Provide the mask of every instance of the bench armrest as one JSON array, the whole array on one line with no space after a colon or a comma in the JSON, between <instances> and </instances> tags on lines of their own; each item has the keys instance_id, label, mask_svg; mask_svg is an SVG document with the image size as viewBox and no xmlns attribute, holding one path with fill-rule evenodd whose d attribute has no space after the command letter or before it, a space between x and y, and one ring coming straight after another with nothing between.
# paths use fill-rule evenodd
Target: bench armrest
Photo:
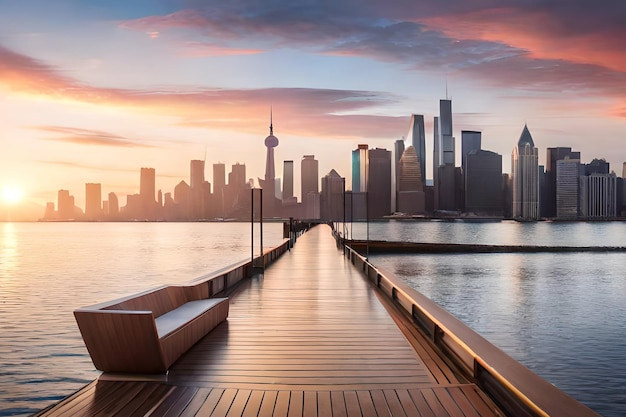
<instances>
[{"instance_id":1,"label":"bench armrest","mask_svg":"<svg viewBox=\"0 0 626 417\"><path fill-rule=\"evenodd\" d=\"M151 311L103 310L79 309L73 312L84 341L96 369L106 372L160 373L166 371L160 344L155 325L155 320Z\"/></svg>"}]
</instances>

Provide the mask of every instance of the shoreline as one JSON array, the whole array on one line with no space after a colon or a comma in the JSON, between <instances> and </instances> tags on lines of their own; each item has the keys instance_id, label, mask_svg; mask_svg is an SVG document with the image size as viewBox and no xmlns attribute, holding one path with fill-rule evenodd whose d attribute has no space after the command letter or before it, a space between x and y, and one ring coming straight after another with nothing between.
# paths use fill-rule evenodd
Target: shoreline
<instances>
[{"instance_id":1,"label":"shoreline","mask_svg":"<svg viewBox=\"0 0 626 417\"><path fill-rule=\"evenodd\" d=\"M626 247L620 246L551 246L529 245L490 245L480 244L434 243L400 242L375 240L365 241L367 240L346 240L345 244L360 253L368 252L383 253L426 253L431 254L435 253L446 254L473 253L563 253L586 252L626 252Z\"/></svg>"}]
</instances>

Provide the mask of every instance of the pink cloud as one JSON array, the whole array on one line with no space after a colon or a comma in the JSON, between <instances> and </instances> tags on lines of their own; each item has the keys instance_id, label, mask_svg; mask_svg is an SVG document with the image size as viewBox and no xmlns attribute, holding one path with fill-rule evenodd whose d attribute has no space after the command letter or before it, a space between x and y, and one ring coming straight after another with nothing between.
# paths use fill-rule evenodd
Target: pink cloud
<instances>
[{"instance_id":1,"label":"pink cloud","mask_svg":"<svg viewBox=\"0 0 626 417\"><path fill-rule=\"evenodd\" d=\"M263 53L264 51L260 49L256 49L236 48L221 46L214 43L200 42L185 42L182 47L181 56L186 57L195 58L199 57L220 56L243 55L251 55Z\"/></svg>"},{"instance_id":2,"label":"pink cloud","mask_svg":"<svg viewBox=\"0 0 626 417\"><path fill-rule=\"evenodd\" d=\"M96 130L62 126L38 126L33 129L48 133L54 134L54 136L49 137L48 140L72 143L86 145L113 146L118 147L152 147L113 133Z\"/></svg>"},{"instance_id":3,"label":"pink cloud","mask_svg":"<svg viewBox=\"0 0 626 417\"><path fill-rule=\"evenodd\" d=\"M367 115L368 109L380 105L398 102L398 97L385 93L365 91L297 88L237 89L190 88L186 90L141 90L106 88L87 85L60 74L58 69L31 58L0 47L0 87L19 94L41 97L52 100L69 100L103 106L124 107L134 111L180 117L180 125L207 127L241 132L258 133L266 128L270 103L281 112L282 125L304 135L337 137L389 137L390 132L403 130L406 121L400 122L403 118ZM39 129L60 134L54 139L82 143L122 146L140 146L134 141L111 133L72 128L47 126ZM338 115L342 113L362 113L362 115Z\"/></svg>"},{"instance_id":4,"label":"pink cloud","mask_svg":"<svg viewBox=\"0 0 626 417\"><path fill-rule=\"evenodd\" d=\"M514 47L528 51L529 58L536 59L560 60L583 64L591 64L622 72L626 66L626 52L621 41L617 41L618 37L626 35L623 31L619 33L613 30L590 31L576 31L563 28L558 16L541 9L531 10L509 7L478 10L465 13L438 16L419 20L431 29L441 31L452 38L480 40L505 43Z\"/></svg>"}]
</instances>

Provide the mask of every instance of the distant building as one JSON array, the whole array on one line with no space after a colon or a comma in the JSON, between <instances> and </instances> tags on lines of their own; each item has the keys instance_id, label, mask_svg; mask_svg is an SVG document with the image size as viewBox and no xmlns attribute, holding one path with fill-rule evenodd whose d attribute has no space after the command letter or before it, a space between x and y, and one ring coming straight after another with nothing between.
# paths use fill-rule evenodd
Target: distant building
<instances>
[{"instance_id":1,"label":"distant building","mask_svg":"<svg viewBox=\"0 0 626 417\"><path fill-rule=\"evenodd\" d=\"M425 182L426 176L426 144L424 120L424 116L422 115L412 114L410 124L409 131L407 137L411 144L415 150L417 159L420 165L421 177Z\"/></svg>"},{"instance_id":2,"label":"distant building","mask_svg":"<svg viewBox=\"0 0 626 417\"><path fill-rule=\"evenodd\" d=\"M213 211L214 217L225 217L225 196L226 178L225 163L214 163L213 166Z\"/></svg>"},{"instance_id":3,"label":"distant building","mask_svg":"<svg viewBox=\"0 0 626 417\"><path fill-rule=\"evenodd\" d=\"M433 122L433 151L432 172L433 176L432 195L432 201L427 200L427 207L433 206L431 211L436 210L439 204L439 197L438 192L439 178L438 174L439 170L439 117L435 116Z\"/></svg>"},{"instance_id":4,"label":"distant building","mask_svg":"<svg viewBox=\"0 0 626 417\"><path fill-rule=\"evenodd\" d=\"M394 144L393 164L392 175L392 212L397 211L397 197L399 190L399 172L400 160L405 150L404 138L396 140Z\"/></svg>"},{"instance_id":5,"label":"distant building","mask_svg":"<svg viewBox=\"0 0 626 417\"><path fill-rule=\"evenodd\" d=\"M473 213L479 215L500 217L504 215L503 208L503 201L504 193L502 173L502 156L496 153L489 151L477 149L473 149L467 153L465 163L464 180L465 200L464 204L466 213Z\"/></svg>"},{"instance_id":6,"label":"distant building","mask_svg":"<svg viewBox=\"0 0 626 417\"><path fill-rule=\"evenodd\" d=\"M86 197L85 212L85 216L87 220L97 220L101 219L102 211L101 184L97 183L86 183Z\"/></svg>"},{"instance_id":7,"label":"distant building","mask_svg":"<svg viewBox=\"0 0 626 417\"><path fill-rule=\"evenodd\" d=\"M229 185L234 186L238 188L250 188L246 180L246 168L245 164L237 163L231 166L231 172L229 173L228 182Z\"/></svg>"},{"instance_id":8,"label":"distant building","mask_svg":"<svg viewBox=\"0 0 626 417\"><path fill-rule=\"evenodd\" d=\"M320 219L320 208L321 204L320 197L320 193L311 191L306 194L302 203L304 212L304 218L313 220Z\"/></svg>"},{"instance_id":9,"label":"distant building","mask_svg":"<svg viewBox=\"0 0 626 417\"><path fill-rule=\"evenodd\" d=\"M551 218L556 217L557 213L556 191L557 171L557 161L567 158L574 160L580 160L581 156L580 152L572 151L571 147L555 147L551 148L547 148L545 172L545 191L542 193L541 212L542 217Z\"/></svg>"},{"instance_id":10,"label":"distant building","mask_svg":"<svg viewBox=\"0 0 626 417\"><path fill-rule=\"evenodd\" d=\"M438 126L435 130L436 135L435 140L435 155L436 163L435 168L437 172L435 180L435 209L449 211L457 209L455 191L456 191L455 174L455 139L453 136L452 113L452 107L451 100L440 100L440 113L437 122Z\"/></svg>"},{"instance_id":11,"label":"distant building","mask_svg":"<svg viewBox=\"0 0 626 417\"><path fill-rule=\"evenodd\" d=\"M205 168L205 161L201 160L190 160L190 188L196 189L201 187L205 180L204 174Z\"/></svg>"},{"instance_id":12,"label":"distant building","mask_svg":"<svg viewBox=\"0 0 626 417\"><path fill-rule=\"evenodd\" d=\"M228 175L228 183L225 187L225 195L224 199L225 217L229 217L242 218L244 212L250 205L251 196L250 191L251 186L246 180L246 168L245 164L237 163L231 166L231 171Z\"/></svg>"},{"instance_id":13,"label":"distant building","mask_svg":"<svg viewBox=\"0 0 626 417\"><path fill-rule=\"evenodd\" d=\"M48 202L47 201L46 206L44 213L43 219L47 220L51 220L57 218L57 215L54 202Z\"/></svg>"},{"instance_id":14,"label":"distant building","mask_svg":"<svg viewBox=\"0 0 626 417\"><path fill-rule=\"evenodd\" d=\"M352 191L356 193L361 192L365 192L367 189L367 178L369 158L368 155L368 144L359 144L357 148L352 151Z\"/></svg>"},{"instance_id":15,"label":"distant building","mask_svg":"<svg viewBox=\"0 0 626 417\"><path fill-rule=\"evenodd\" d=\"M175 210L174 217L183 220L187 220L191 218L191 189L189 185L182 179L174 188L174 202L176 206Z\"/></svg>"},{"instance_id":16,"label":"distant building","mask_svg":"<svg viewBox=\"0 0 626 417\"><path fill-rule=\"evenodd\" d=\"M304 196L311 192L318 193L319 191L319 167L318 162L313 155L304 155L301 161L301 190L302 196Z\"/></svg>"},{"instance_id":17,"label":"distant building","mask_svg":"<svg viewBox=\"0 0 626 417\"><path fill-rule=\"evenodd\" d=\"M520 220L539 220L539 178L538 150L535 146L531 135L526 125L525 125L517 145L513 150L512 155L512 170L511 174L512 186L512 212L513 218Z\"/></svg>"},{"instance_id":18,"label":"distant building","mask_svg":"<svg viewBox=\"0 0 626 417\"><path fill-rule=\"evenodd\" d=\"M205 170L205 161L201 160L191 160L190 165L190 180L188 210L189 219L199 219L205 217L205 205L204 186L205 178L204 174Z\"/></svg>"},{"instance_id":19,"label":"distant building","mask_svg":"<svg viewBox=\"0 0 626 417\"><path fill-rule=\"evenodd\" d=\"M318 162L313 155L304 155L301 161L301 191L303 208L306 218L311 219L317 219L320 215L319 174Z\"/></svg>"},{"instance_id":20,"label":"distant building","mask_svg":"<svg viewBox=\"0 0 626 417\"><path fill-rule=\"evenodd\" d=\"M141 210L141 217L145 219L154 220L156 219L156 202L155 198L156 188L155 177L156 177L154 168L140 168L140 188Z\"/></svg>"},{"instance_id":21,"label":"distant building","mask_svg":"<svg viewBox=\"0 0 626 417\"><path fill-rule=\"evenodd\" d=\"M111 191L108 195L108 216L114 218L118 216L119 214L119 204L118 199L115 193Z\"/></svg>"},{"instance_id":22,"label":"distant building","mask_svg":"<svg viewBox=\"0 0 626 417\"><path fill-rule=\"evenodd\" d=\"M343 221L344 217L343 213L344 203L345 179L338 174L333 168L328 174L321 179L320 208L320 218L329 221Z\"/></svg>"},{"instance_id":23,"label":"distant building","mask_svg":"<svg viewBox=\"0 0 626 417\"><path fill-rule=\"evenodd\" d=\"M461 132L462 152L462 165L461 165L464 175L466 171L466 158L469 153L474 150L481 150L481 137L482 133L479 131L470 131L464 130Z\"/></svg>"},{"instance_id":24,"label":"distant building","mask_svg":"<svg viewBox=\"0 0 626 417\"><path fill-rule=\"evenodd\" d=\"M368 211L367 215L369 219L376 219L391 214L391 177L392 171L391 156L391 152L385 149L376 148L369 150L368 166L367 195L366 197L368 202L367 207Z\"/></svg>"},{"instance_id":25,"label":"distant building","mask_svg":"<svg viewBox=\"0 0 626 417\"><path fill-rule=\"evenodd\" d=\"M604 159L594 159L588 164L584 164L584 175L588 176L595 173L598 174L610 174L610 164Z\"/></svg>"},{"instance_id":26,"label":"distant building","mask_svg":"<svg viewBox=\"0 0 626 417\"><path fill-rule=\"evenodd\" d=\"M574 220L578 218L579 212L579 179L581 176L580 160L567 158L558 160L556 164L556 201L557 207L556 218L562 220Z\"/></svg>"},{"instance_id":27,"label":"distant building","mask_svg":"<svg viewBox=\"0 0 626 417\"><path fill-rule=\"evenodd\" d=\"M589 175L580 177L580 214L582 218L590 220L603 220L615 218L620 214L618 211L618 179L615 174L593 173Z\"/></svg>"},{"instance_id":28,"label":"distant building","mask_svg":"<svg viewBox=\"0 0 626 417\"><path fill-rule=\"evenodd\" d=\"M397 207L397 211L407 214L423 214L425 210L425 196L421 166L415 149L411 144L404 152L400 160L399 165Z\"/></svg>"},{"instance_id":29,"label":"distant building","mask_svg":"<svg viewBox=\"0 0 626 417\"><path fill-rule=\"evenodd\" d=\"M285 160L283 163L283 188L282 197L283 201L289 199L294 196L294 164L293 160Z\"/></svg>"},{"instance_id":30,"label":"distant building","mask_svg":"<svg viewBox=\"0 0 626 417\"><path fill-rule=\"evenodd\" d=\"M71 196L68 190L59 190L57 198L58 199L57 203L58 211L58 218L64 220L75 219L75 201L73 196Z\"/></svg>"}]
</instances>

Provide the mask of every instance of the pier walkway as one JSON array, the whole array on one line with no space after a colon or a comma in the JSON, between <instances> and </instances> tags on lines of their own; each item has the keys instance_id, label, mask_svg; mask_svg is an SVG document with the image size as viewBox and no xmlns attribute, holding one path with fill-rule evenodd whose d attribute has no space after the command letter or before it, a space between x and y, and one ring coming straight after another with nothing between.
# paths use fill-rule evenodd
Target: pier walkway
<instances>
[{"instance_id":1,"label":"pier walkway","mask_svg":"<svg viewBox=\"0 0 626 417\"><path fill-rule=\"evenodd\" d=\"M247 280L230 295L230 313L228 319L197 344L171 368L167 377L134 377L105 374L73 395L40 413L46 416L82 415L225 416L487 416L502 415L494 404L473 384L461 378L436 353L429 342L403 322L400 314L382 298L361 273L338 251L327 225L314 228L300 237L295 247L266 269L264 274Z\"/></svg>"}]
</instances>

